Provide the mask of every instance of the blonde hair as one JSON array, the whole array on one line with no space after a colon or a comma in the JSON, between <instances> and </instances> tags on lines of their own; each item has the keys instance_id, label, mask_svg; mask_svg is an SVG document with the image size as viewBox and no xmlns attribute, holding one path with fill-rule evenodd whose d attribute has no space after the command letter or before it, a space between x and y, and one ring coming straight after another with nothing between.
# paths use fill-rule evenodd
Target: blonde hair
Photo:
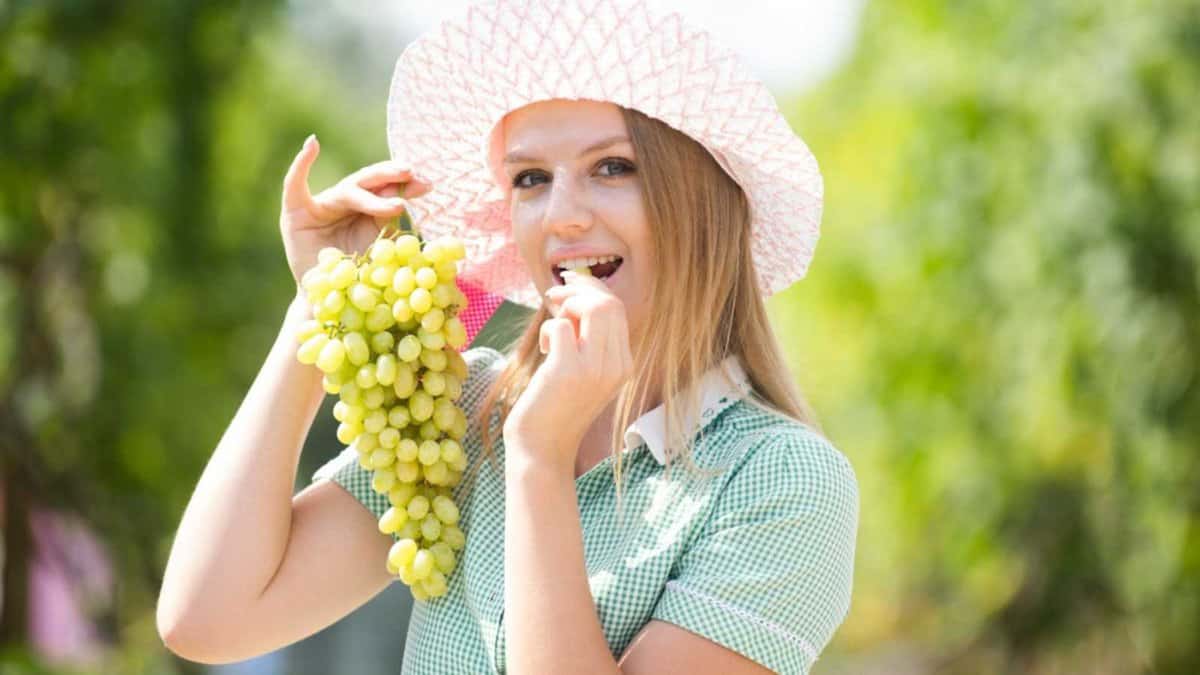
<instances>
[{"instance_id":1,"label":"blonde hair","mask_svg":"<svg viewBox=\"0 0 1200 675\"><path fill-rule=\"evenodd\" d=\"M612 428L618 510L620 506L623 437L635 410L644 410L650 386L657 382L665 411L668 471L678 458L693 472L692 446L683 427L683 409L698 415L700 391L690 385L731 354L739 356L753 389L745 400L761 409L805 424L820 432L815 415L790 376L783 352L771 328L753 263L751 248L751 209L743 191L701 144L666 124L631 108L620 108L638 161L634 175L641 186L644 207L658 265L650 294L651 312L632 349L635 375L618 394ZM508 361L485 395L473 421L481 430L484 454L495 465L493 429L482 420L490 420L498 407L500 426L545 357L539 350L540 325L552 316L544 304L535 311L523 331L508 350ZM697 321L696 317L712 317L712 321Z\"/></svg>"}]
</instances>

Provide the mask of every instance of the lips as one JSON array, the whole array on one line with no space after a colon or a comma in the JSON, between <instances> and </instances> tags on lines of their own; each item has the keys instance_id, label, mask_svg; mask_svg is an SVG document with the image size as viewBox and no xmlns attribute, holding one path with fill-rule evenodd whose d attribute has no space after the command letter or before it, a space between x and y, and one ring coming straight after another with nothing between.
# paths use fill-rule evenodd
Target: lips
<instances>
[{"instance_id":1,"label":"lips","mask_svg":"<svg viewBox=\"0 0 1200 675\"><path fill-rule=\"evenodd\" d=\"M624 263L624 259L618 259L615 263L615 268L606 276L596 276L611 286L610 280L619 272ZM556 266L552 266L552 275L557 285L562 285L566 283L562 278L560 269ZM601 264L596 267L606 267L611 264Z\"/></svg>"}]
</instances>

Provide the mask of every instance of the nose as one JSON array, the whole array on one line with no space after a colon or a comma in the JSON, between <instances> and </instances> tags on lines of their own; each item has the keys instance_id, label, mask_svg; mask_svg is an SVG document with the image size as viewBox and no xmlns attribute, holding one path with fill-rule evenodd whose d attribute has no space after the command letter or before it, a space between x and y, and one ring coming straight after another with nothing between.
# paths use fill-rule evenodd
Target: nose
<instances>
[{"instance_id":1,"label":"nose","mask_svg":"<svg viewBox=\"0 0 1200 675\"><path fill-rule=\"evenodd\" d=\"M551 184L546 208L543 219L543 226L547 232L567 236L585 231L591 227L593 220L593 215L584 194L566 171L560 171Z\"/></svg>"}]
</instances>

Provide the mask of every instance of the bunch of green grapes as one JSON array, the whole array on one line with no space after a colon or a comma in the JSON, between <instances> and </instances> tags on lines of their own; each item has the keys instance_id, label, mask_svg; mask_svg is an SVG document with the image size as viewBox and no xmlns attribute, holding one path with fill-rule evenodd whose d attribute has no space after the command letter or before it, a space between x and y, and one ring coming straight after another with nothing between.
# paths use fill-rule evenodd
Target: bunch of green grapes
<instances>
[{"instance_id":1,"label":"bunch of green grapes","mask_svg":"<svg viewBox=\"0 0 1200 675\"><path fill-rule=\"evenodd\" d=\"M467 417L457 405L468 368L459 350L466 342L466 330L457 315L468 301L456 284L457 262L465 256L463 244L452 236L425 243L416 235L398 232L386 237L383 232L362 255L350 255L333 246L320 250L317 264L303 275L301 283L314 314L299 330L297 359L303 364L315 364L323 373L324 390L341 398L334 406L338 439L357 450L360 466L372 472L372 489L387 496L391 506L378 521L380 531L396 540L386 559L387 571L408 585L418 601L445 595L449 575L465 542L451 488L459 484L468 463L461 442L467 431Z\"/></svg>"}]
</instances>

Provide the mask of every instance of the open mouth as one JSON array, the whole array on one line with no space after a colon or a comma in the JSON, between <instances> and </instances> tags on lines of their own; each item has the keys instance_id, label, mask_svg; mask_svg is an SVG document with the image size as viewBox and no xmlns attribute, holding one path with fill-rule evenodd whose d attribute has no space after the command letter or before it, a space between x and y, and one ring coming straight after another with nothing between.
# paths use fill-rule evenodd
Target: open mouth
<instances>
[{"instance_id":1,"label":"open mouth","mask_svg":"<svg viewBox=\"0 0 1200 675\"><path fill-rule=\"evenodd\" d=\"M613 276L623 263L623 258L617 257L615 261L602 262L588 266L593 276L605 280ZM561 275L562 270L556 265L552 267L552 273L555 280L556 284L561 285L565 283Z\"/></svg>"}]
</instances>

